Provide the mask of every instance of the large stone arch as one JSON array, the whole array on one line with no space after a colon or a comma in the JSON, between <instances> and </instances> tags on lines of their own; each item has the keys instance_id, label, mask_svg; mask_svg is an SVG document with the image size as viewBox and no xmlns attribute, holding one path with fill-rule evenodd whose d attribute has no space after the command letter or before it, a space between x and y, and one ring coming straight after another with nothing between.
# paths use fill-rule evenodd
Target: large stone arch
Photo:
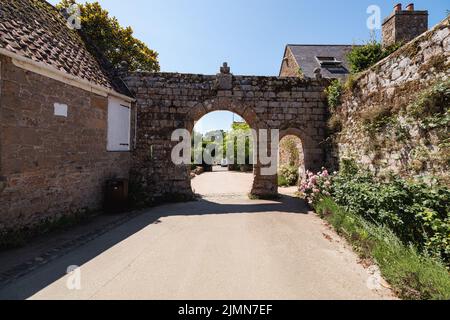
<instances>
[{"instance_id":1,"label":"large stone arch","mask_svg":"<svg viewBox=\"0 0 450 320\"><path fill-rule=\"evenodd\" d=\"M177 166L171 162L171 150L178 143L170 141L173 130L183 128L191 131L195 122L208 113L221 110L231 111L239 115L248 122L251 127L257 131L264 129L278 129L283 134L287 131L299 136L305 144L305 155L309 170L313 170L322 166L324 162L324 151L320 145L325 139L326 116L327 116L326 98L323 93L327 80L246 76L234 76L226 72L215 76L168 73L135 73L128 76L126 83L137 99L136 134L131 175L133 185L146 200L150 202L160 199L184 199L192 196L189 172L187 166ZM262 167L258 158L254 171L255 176L252 194L257 197L275 197L278 190L276 175L266 176L261 175Z\"/></svg>"},{"instance_id":2,"label":"large stone arch","mask_svg":"<svg viewBox=\"0 0 450 320\"><path fill-rule=\"evenodd\" d=\"M195 122L199 120L204 116L212 112L219 111L227 111L232 112L238 115L244 119L249 125L253 129L257 130L258 129L268 128L267 123L260 119L257 114L254 110L254 103L247 103L240 101L235 101L231 98L219 98L203 101L205 102L200 102L193 107L191 109L187 115L186 120L186 127L190 132L193 129Z\"/></svg>"},{"instance_id":3,"label":"large stone arch","mask_svg":"<svg viewBox=\"0 0 450 320\"><path fill-rule=\"evenodd\" d=\"M186 128L192 133L196 121L200 120L204 116L212 112L219 111L227 111L232 112L242 117L251 128L258 134L258 131L262 129L268 129L267 123L260 119L254 109L254 102L248 102L236 101L231 98L222 97L220 98L212 99L196 104L187 115L186 120ZM268 188L266 185L266 178L262 176L259 164L257 160L253 167L254 168L253 172L254 176L251 194L263 197L271 193L272 192L267 192Z\"/></svg>"}]
</instances>

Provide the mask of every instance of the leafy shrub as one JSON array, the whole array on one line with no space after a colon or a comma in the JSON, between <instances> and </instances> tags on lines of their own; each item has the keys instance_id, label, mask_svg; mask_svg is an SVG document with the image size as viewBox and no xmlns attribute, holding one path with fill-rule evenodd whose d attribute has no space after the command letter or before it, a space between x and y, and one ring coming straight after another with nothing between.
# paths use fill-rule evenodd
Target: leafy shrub
<instances>
[{"instance_id":1,"label":"leafy shrub","mask_svg":"<svg viewBox=\"0 0 450 320\"><path fill-rule=\"evenodd\" d=\"M450 201L450 189L445 186L434 185L430 186L424 183L408 181L392 176L385 181L377 180L370 172L359 172L357 165L352 159L344 159L341 163L341 172L331 175L324 169L316 175L308 171L306 180L302 182L301 191L304 197L310 204L315 205L324 197L330 196L345 210L373 223L385 226L391 230L405 244L411 243L424 252L443 259L446 263L450 265Z\"/></svg>"},{"instance_id":2,"label":"leafy shrub","mask_svg":"<svg viewBox=\"0 0 450 320\"><path fill-rule=\"evenodd\" d=\"M347 56L348 61L350 65L351 72L356 73L361 72L369 68L374 65L378 62L391 54L400 48L401 44L395 44L385 48L383 48L381 44L374 40L371 40L366 44L362 46L354 46Z\"/></svg>"},{"instance_id":3,"label":"leafy shrub","mask_svg":"<svg viewBox=\"0 0 450 320\"><path fill-rule=\"evenodd\" d=\"M344 87L345 91L349 92L353 91L356 86L357 86L357 82L354 75L352 74L350 74L347 78L347 79L344 84Z\"/></svg>"},{"instance_id":4,"label":"leafy shrub","mask_svg":"<svg viewBox=\"0 0 450 320\"><path fill-rule=\"evenodd\" d=\"M338 114L336 114L336 113L332 115L328 121L328 127L331 133L334 133L341 132L343 127L342 121Z\"/></svg>"},{"instance_id":5,"label":"leafy shrub","mask_svg":"<svg viewBox=\"0 0 450 320\"><path fill-rule=\"evenodd\" d=\"M409 115L418 120L420 120L421 126L425 129L431 129L448 126L450 119L450 80L440 81L436 83L428 89L422 92L417 99L406 108Z\"/></svg>"},{"instance_id":6,"label":"leafy shrub","mask_svg":"<svg viewBox=\"0 0 450 320\"><path fill-rule=\"evenodd\" d=\"M281 187L288 187L289 185L285 177L281 175L278 175L278 186Z\"/></svg>"},{"instance_id":7,"label":"leafy shrub","mask_svg":"<svg viewBox=\"0 0 450 320\"><path fill-rule=\"evenodd\" d=\"M340 80L336 79L331 82L331 84L325 89L325 93L327 96L328 102L329 108L330 106L331 111L335 111L337 107L341 104L342 88L342 84Z\"/></svg>"},{"instance_id":8,"label":"leafy shrub","mask_svg":"<svg viewBox=\"0 0 450 320\"><path fill-rule=\"evenodd\" d=\"M377 105L379 106L372 107L368 109L361 113L361 117L364 127L368 132L373 133L378 131L383 128L392 121L392 111L390 107L385 105Z\"/></svg>"},{"instance_id":9,"label":"leafy shrub","mask_svg":"<svg viewBox=\"0 0 450 320\"><path fill-rule=\"evenodd\" d=\"M290 186L295 186L297 183L299 178L298 167L292 166L282 166L279 171L278 176L278 180L279 186L285 187Z\"/></svg>"},{"instance_id":10,"label":"leafy shrub","mask_svg":"<svg viewBox=\"0 0 450 320\"><path fill-rule=\"evenodd\" d=\"M346 158L342 158L340 164L340 171L341 175L346 176L351 176L356 175L359 171L358 165L354 159Z\"/></svg>"},{"instance_id":11,"label":"leafy shrub","mask_svg":"<svg viewBox=\"0 0 450 320\"><path fill-rule=\"evenodd\" d=\"M325 219L343 236L351 243L360 257L376 262L384 278L388 281L400 298L409 299L423 299L446 300L450 299L450 275L442 263L428 255L419 253L415 247L404 245L392 231L385 227L367 221L360 216L346 210L329 197L323 197L313 205L316 212Z\"/></svg>"},{"instance_id":12,"label":"leafy shrub","mask_svg":"<svg viewBox=\"0 0 450 320\"><path fill-rule=\"evenodd\" d=\"M387 226L406 244L412 243L422 250L441 257L448 263L450 256L450 207L448 199L450 199L450 190L446 187L435 186L431 187L425 184L409 182L393 176L388 182L377 181L370 173L361 173L356 175L336 175L332 181L332 197L347 210L375 223Z\"/></svg>"},{"instance_id":13,"label":"leafy shrub","mask_svg":"<svg viewBox=\"0 0 450 320\"><path fill-rule=\"evenodd\" d=\"M438 82L428 89L423 92L419 95L418 99L408 106L408 113L412 116L416 118L422 118L425 116L432 116L436 114L443 113L449 109L450 101L450 80Z\"/></svg>"}]
</instances>

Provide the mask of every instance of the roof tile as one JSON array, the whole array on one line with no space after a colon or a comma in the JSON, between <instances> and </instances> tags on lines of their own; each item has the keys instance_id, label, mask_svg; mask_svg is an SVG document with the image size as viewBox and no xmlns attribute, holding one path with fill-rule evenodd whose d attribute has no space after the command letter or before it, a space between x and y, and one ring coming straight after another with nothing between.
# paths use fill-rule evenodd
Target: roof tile
<instances>
[{"instance_id":1,"label":"roof tile","mask_svg":"<svg viewBox=\"0 0 450 320\"><path fill-rule=\"evenodd\" d=\"M70 74L106 88L115 90L126 95L130 95L128 90L124 86L116 77L112 76L113 72L98 62L105 60L98 57L94 57L88 50L78 32L67 27L66 20L52 5L43 0L0 0L2 15L0 25L0 47L38 62L43 62L59 70L64 70Z\"/></svg>"},{"instance_id":2,"label":"roof tile","mask_svg":"<svg viewBox=\"0 0 450 320\"><path fill-rule=\"evenodd\" d=\"M347 55L353 47L352 45L288 45L287 47L289 48L306 77L315 77L314 70L317 68L321 68L322 75L326 78L341 78L347 76L349 73L349 68ZM342 67L335 71L330 68L325 68L320 65L316 58L317 57L333 57L342 62Z\"/></svg>"}]
</instances>

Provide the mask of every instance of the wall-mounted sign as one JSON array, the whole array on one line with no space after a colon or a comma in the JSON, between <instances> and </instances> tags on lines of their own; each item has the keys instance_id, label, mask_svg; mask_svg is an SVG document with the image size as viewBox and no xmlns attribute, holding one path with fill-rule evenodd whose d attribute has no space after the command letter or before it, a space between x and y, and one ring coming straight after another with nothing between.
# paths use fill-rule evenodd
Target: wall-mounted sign
<instances>
[{"instance_id":1,"label":"wall-mounted sign","mask_svg":"<svg viewBox=\"0 0 450 320\"><path fill-rule=\"evenodd\" d=\"M67 117L68 113L68 106L66 104L54 103L54 115L57 116Z\"/></svg>"}]
</instances>

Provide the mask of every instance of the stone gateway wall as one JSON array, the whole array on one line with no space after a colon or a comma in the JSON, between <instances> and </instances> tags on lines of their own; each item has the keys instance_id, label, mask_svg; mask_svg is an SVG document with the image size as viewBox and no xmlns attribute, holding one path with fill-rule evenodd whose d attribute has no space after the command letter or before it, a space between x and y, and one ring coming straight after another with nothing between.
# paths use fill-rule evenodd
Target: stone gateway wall
<instances>
[{"instance_id":1,"label":"stone gateway wall","mask_svg":"<svg viewBox=\"0 0 450 320\"><path fill-rule=\"evenodd\" d=\"M334 137L337 147L334 157L338 159L347 158L354 159L361 165L379 175L385 175L391 172L404 177L415 177L434 176L448 181L450 154L448 139L449 121L449 92L450 41L449 20L448 18L433 29L407 44L390 56L356 78L349 81L348 85L351 89L345 93L342 106L338 108L337 114L333 115L335 121L340 121L343 130Z\"/></svg>"},{"instance_id":2,"label":"stone gateway wall","mask_svg":"<svg viewBox=\"0 0 450 320\"><path fill-rule=\"evenodd\" d=\"M9 58L0 56L1 65L0 142L0 234L5 231L31 227L39 223L86 209L92 210L101 208L105 181L114 177L128 177L130 162L130 153L110 153L106 151L107 121L107 98L89 92L16 67ZM68 118L54 116L54 102L68 104Z\"/></svg>"},{"instance_id":3,"label":"stone gateway wall","mask_svg":"<svg viewBox=\"0 0 450 320\"><path fill-rule=\"evenodd\" d=\"M147 202L163 198L192 197L192 192L188 167L174 165L171 160L171 151L176 142L171 142L171 135L174 130L180 128L193 129L195 122L211 111L226 110L241 115L253 129L280 129L282 135L293 134L302 139L304 150L306 168L313 170L319 169L324 163L324 150L321 144L325 138L327 110L325 97L323 93L326 82L293 78L242 76L233 76L226 71L214 76L167 73L136 73L129 76L125 81L137 97L137 141L133 159L132 174L137 188ZM256 196L272 196L277 194L277 176L262 176L259 161L254 170L255 179L251 193Z\"/></svg>"}]
</instances>

